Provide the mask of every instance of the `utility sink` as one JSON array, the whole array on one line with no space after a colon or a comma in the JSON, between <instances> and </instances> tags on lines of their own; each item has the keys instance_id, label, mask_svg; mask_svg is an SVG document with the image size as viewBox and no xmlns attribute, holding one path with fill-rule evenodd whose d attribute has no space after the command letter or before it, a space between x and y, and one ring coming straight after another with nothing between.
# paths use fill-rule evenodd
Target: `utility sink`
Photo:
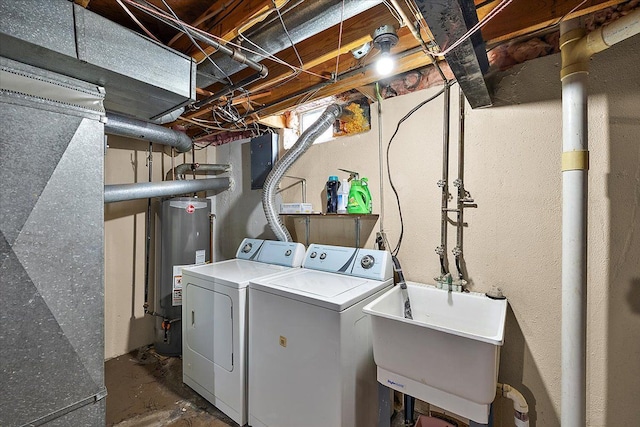
<instances>
[{"instance_id":1,"label":"utility sink","mask_svg":"<svg viewBox=\"0 0 640 427\"><path fill-rule=\"evenodd\" d=\"M487 423L491 401L495 399L500 347L503 343L507 301L490 299L485 294L450 292L428 285L408 282L407 286L412 309L413 319L404 319L403 301L400 287L396 286L363 308L371 317L373 349L378 381L384 385L480 423Z\"/></svg>"}]
</instances>

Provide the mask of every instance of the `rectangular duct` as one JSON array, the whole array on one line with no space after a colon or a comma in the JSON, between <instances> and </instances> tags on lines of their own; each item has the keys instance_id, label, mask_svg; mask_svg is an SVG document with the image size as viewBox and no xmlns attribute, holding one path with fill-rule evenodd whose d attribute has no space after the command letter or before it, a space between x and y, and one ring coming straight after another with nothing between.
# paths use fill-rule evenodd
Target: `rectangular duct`
<instances>
[{"instance_id":1,"label":"rectangular duct","mask_svg":"<svg viewBox=\"0 0 640 427\"><path fill-rule=\"evenodd\" d=\"M105 109L145 120L149 120L163 115L195 100L196 65L191 58L168 48L106 19L67 0L0 1L0 55L12 59L104 87L106 92Z\"/></svg>"},{"instance_id":2,"label":"rectangular duct","mask_svg":"<svg viewBox=\"0 0 640 427\"><path fill-rule=\"evenodd\" d=\"M105 426L104 353L104 313L103 268L104 257L103 182L104 145L102 91L99 87L0 57L0 182L0 343L0 425L4 427L49 425L66 426Z\"/></svg>"},{"instance_id":3,"label":"rectangular duct","mask_svg":"<svg viewBox=\"0 0 640 427\"><path fill-rule=\"evenodd\" d=\"M488 60L482 35L478 32L444 56L472 108L492 106L492 102L489 93L483 74L488 70ZM414 0L440 48L444 50L463 36L478 20L474 2L470 0L437 1L433 0Z\"/></svg>"}]
</instances>

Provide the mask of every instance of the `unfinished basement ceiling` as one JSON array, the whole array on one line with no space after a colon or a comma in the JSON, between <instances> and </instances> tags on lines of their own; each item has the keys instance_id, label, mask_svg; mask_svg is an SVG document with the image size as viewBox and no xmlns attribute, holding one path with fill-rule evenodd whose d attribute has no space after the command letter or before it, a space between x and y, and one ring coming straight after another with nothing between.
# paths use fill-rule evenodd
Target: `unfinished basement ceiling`
<instances>
[{"instance_id":1,"label":"unfinished basement ceiling","mask_svg":"<svg viewBox=\"0 0 640 427\"><path fill-rule=\"evenodd\" d=\"M178 119L168 124L183 126L190 136L198 138L219 134L225 130L236 131L252 123L266 121L275 126L284 124L284 112L301 103L355 89L369 88L381 78L370 65L380 53L374 48L362 58L356 59L351 51L371 42L374 31L383 24L394 25L400 42L390 51L398 58L394 74L427 69L432 60L406 25L401 24L402 19L397 7L418 27L425 46L434 52L446 49L461 32L459 28L447 34L436 28L426 29L438 19L419 16L418 11L438 10L434 1L390 0L74 0L77 4L137 32L156 39L160 43L194 58L198 64L196 81L198 101L215 96L216 100L198 109L184 111ZM513 0L483 27L466 48L467 52L476 51L478 63L472 67L482 77L487 71L535 57L554 50L553 42L548 46L533 45L527 53L518 55L517 48L504 55L496 55L517 43L557 31L559 20L600 13L608 18L636 7L639 1L573 0L558 0L547 2ZM198 48L192 40L177 29L188 25L201 30L219 43L234 42L261 54L261 48L275 56L270 58L244 51L248 58L267 67L268 75L262 79L256 70L235 62L206 43L199 42ZM466 28L474 24L466 19L469 14L481 21L506 2L499 0L460 0L451 2L465 13ZM484 94L484 78L473 77L479 84L468 89L462 85L461 76L455 73L469 99L470 92ZM442 63L446 75L451 77L458 67ZM489 70L483 56L489 50ZM236 117L223 117L232 111ZM476 106L486 106L487 102L478 102Z\"/></svg>"}]
</instances>

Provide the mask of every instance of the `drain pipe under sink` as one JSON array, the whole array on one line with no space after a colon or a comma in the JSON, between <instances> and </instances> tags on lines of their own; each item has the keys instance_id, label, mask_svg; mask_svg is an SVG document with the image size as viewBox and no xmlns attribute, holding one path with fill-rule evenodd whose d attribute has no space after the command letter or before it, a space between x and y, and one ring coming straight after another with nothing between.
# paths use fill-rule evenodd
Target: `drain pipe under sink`
<instances>
[{"instance_id":1,"label":"drain pipe under sink","mask_svg":"<svg viewBox=\"0 0 640 427\"><path fill-rule=\"evenodd\" d=\"M518 390L507 384L503 384L497 383L497 391L500 396L507 398L513 401L514 409L514 421L516 427L529 427L528 405L525 398Z\"/></svg>"}]
</instances>

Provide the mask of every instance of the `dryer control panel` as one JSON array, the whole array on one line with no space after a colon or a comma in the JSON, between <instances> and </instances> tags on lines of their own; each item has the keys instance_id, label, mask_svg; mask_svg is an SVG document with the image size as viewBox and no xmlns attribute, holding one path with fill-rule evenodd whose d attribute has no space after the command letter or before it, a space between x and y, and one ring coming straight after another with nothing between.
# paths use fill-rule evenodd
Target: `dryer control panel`
<instances>
[{"instance_id":1,"label":"dryer control panel","mask_svg":"<svg viewBox=\"0 0 640 427\"><path fill-rule=\"evenodd\" d=\"M240 259L251 260L256 260L257 257L265 241L263 239L259 239L245 238L241 243L236 253L236 258Z\"/></svg>"},{"instance_id":2,"label":"dryer control panel","mask_svg":"<svg viewBox=\"0 0 640 427\"><path fill-rule=\"evenodd\" d=\"M257 258L257 261L265 263L293 267L301 267L305 254L305 249L304 245L300 243L265 240L262 248Z\"/></svg>"},{"instance_id":3,"label":"dryer control panel","mask_svg":"<svg viewBox=\"0 0 640 427\"><path fill-rule=\"evenodd\" d=\"M384 251L315 244L311 244L307 250L303 266L305 268L360 277L370 279L383 281L392 278L393 273L390 252Z\"/></svg>"}]
</instances>

